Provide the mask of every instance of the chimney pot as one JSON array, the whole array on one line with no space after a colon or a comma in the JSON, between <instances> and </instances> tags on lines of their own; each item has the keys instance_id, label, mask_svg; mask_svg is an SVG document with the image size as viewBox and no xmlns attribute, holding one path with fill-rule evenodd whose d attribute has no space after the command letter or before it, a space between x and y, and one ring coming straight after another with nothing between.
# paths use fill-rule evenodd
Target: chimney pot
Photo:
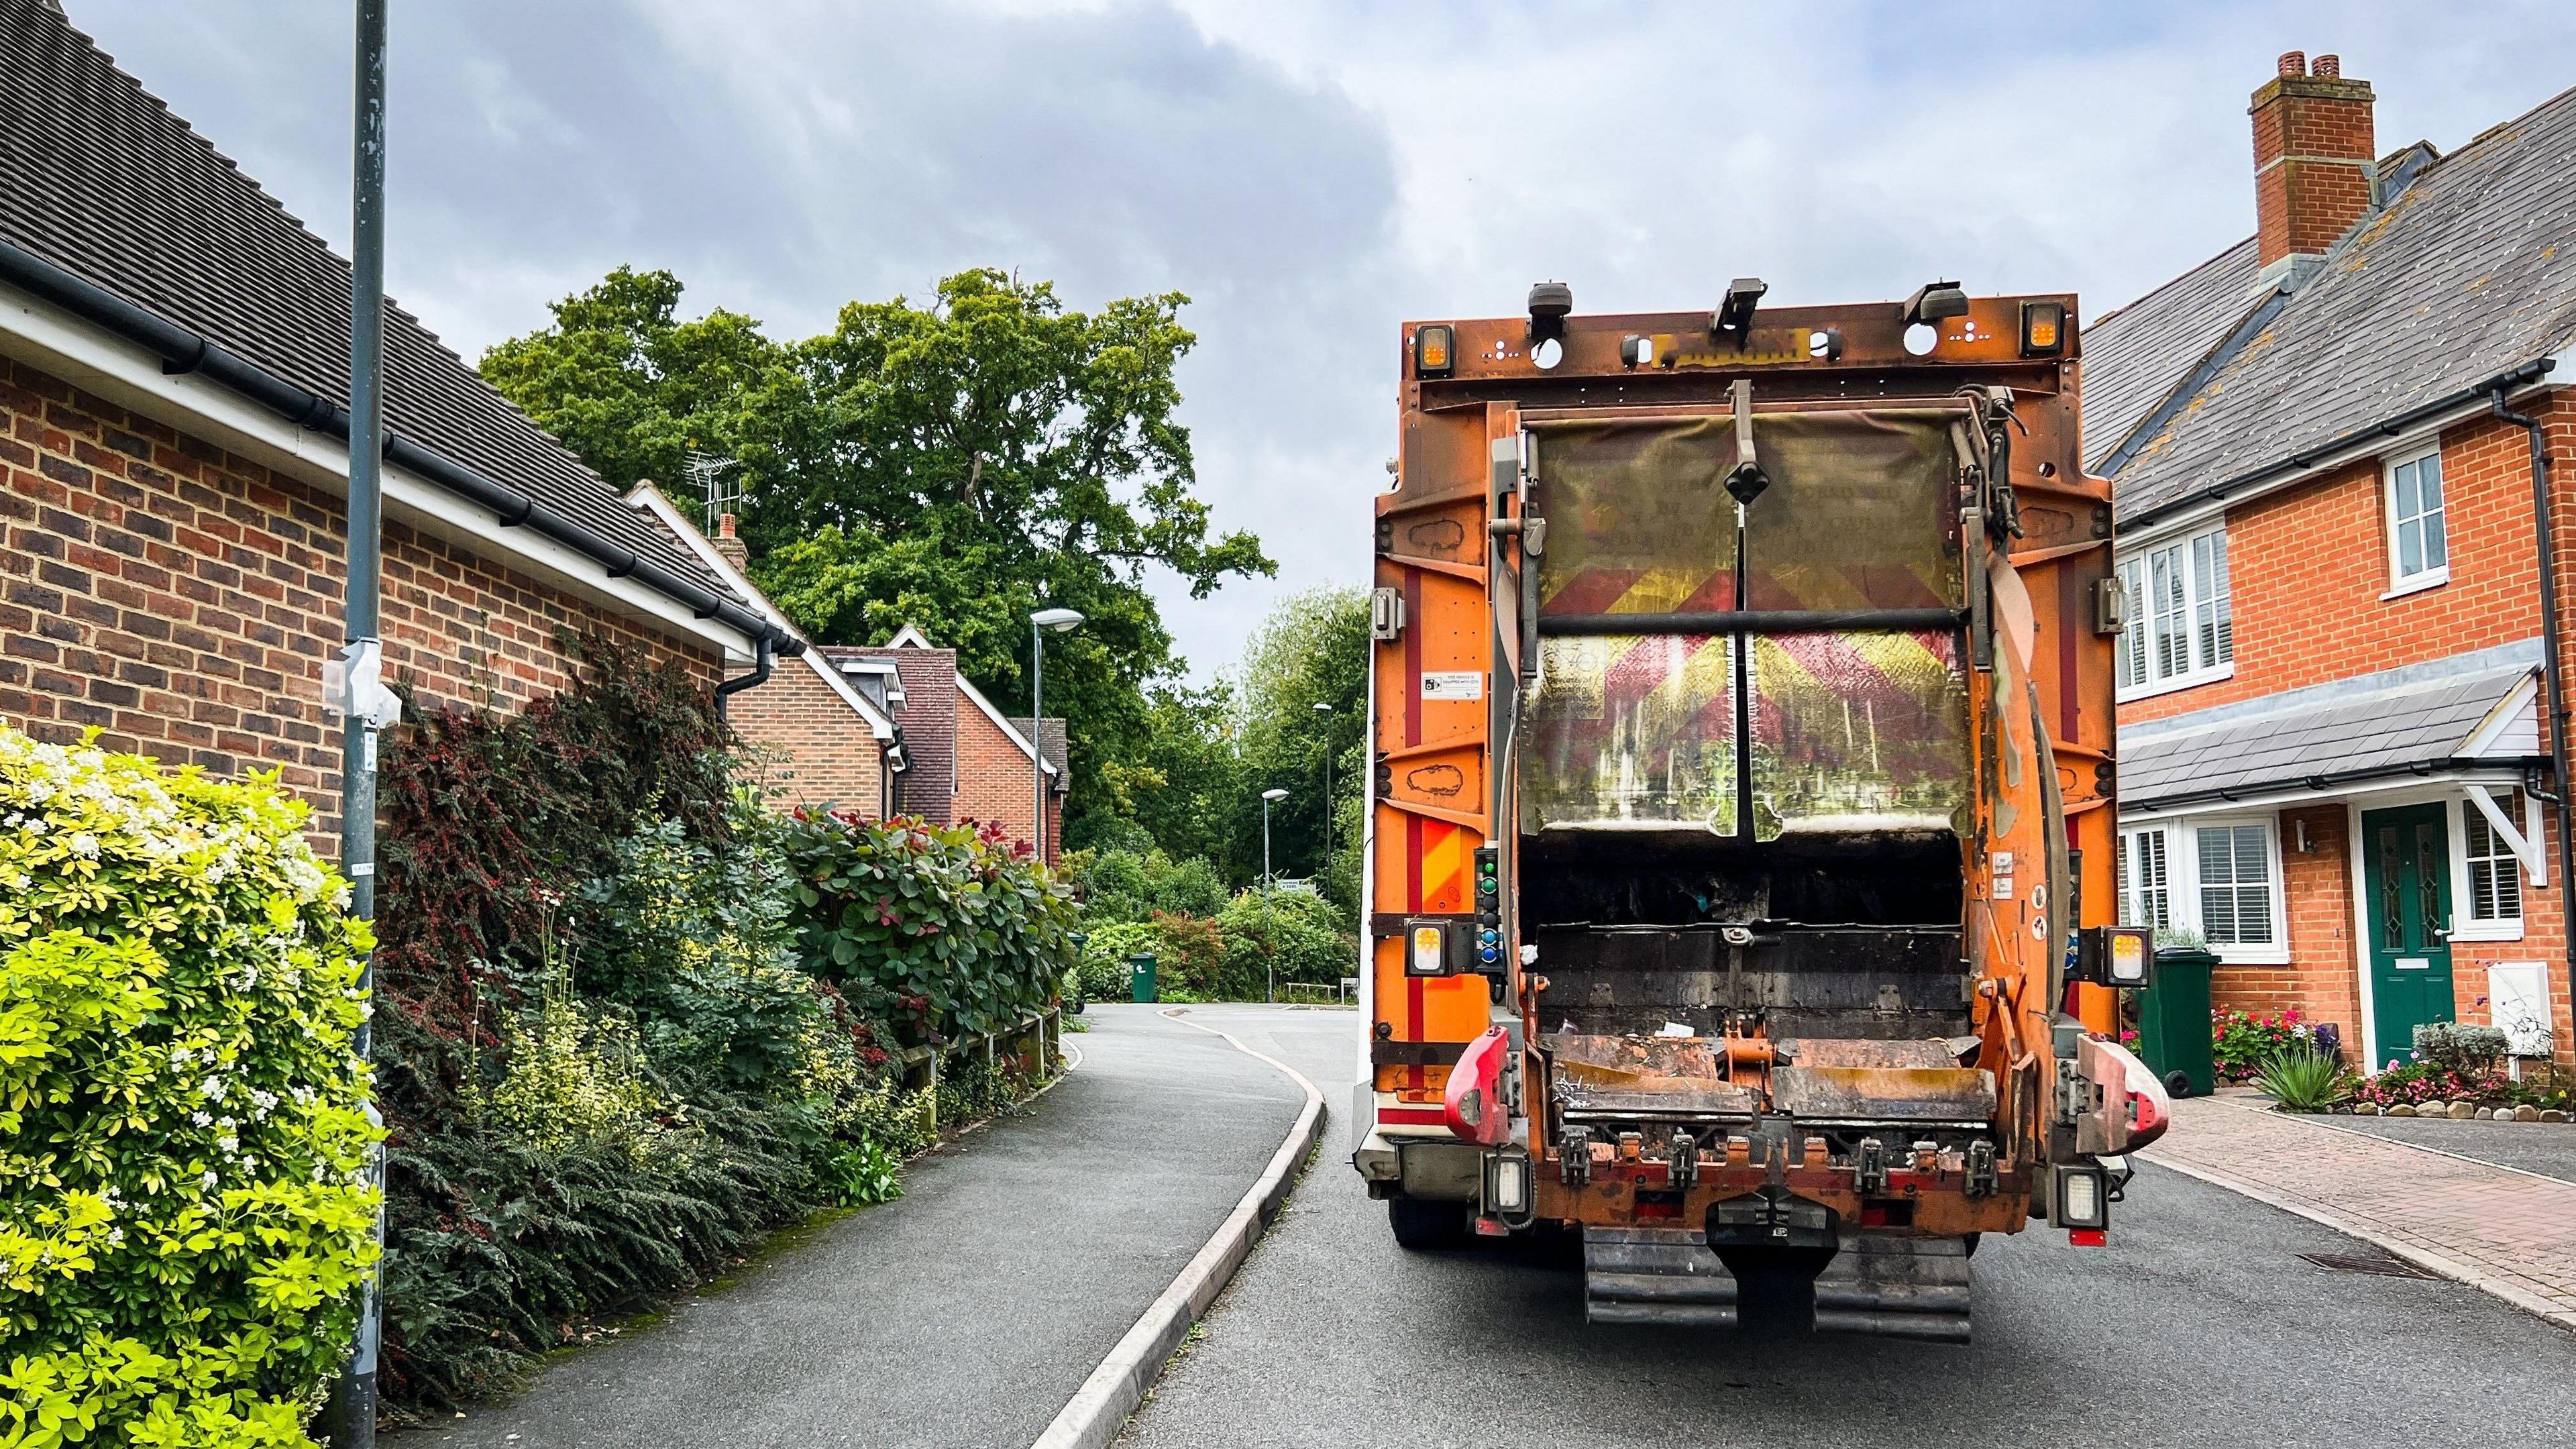
<instances>
[{"instance_id":1,"label":"chimney pot","mask_svg":"<svg viewBox=\"0 0 2576 1449\"><path fill-rule=\"evenodd\" d=\"M712 541L716 553L738 572L748 568L748 546L738 537L736 516L729 511L718 515L716 536Z\"/></svg>"},{"instance_id":2,"label":"chimney pot","mask_svg":"<svg viewBox=\"0 0 2576 1449\"><path fill-rule=\"evenodd\" d=\"M729 539L737 537L737 516L730 512L724 512L718 518L718 537Z\"/></svg>"},{"instance_id":3,"label":"chimney pot","mask_svg":"<svg viewBox=\"0 0 2576 1449\"><path fill-rule=\"evenodd\" d=\"M2377 204L2377 171L2373 117L2374 95L2367 82L2341 76L2339 55L2320 55L2312 71L2304 52L2292 51L2281 55L2277 73L2254 92L2250 108L2258 210L2258 252L2266 285L2319 259Z\"/></svg>"}]
</instances>

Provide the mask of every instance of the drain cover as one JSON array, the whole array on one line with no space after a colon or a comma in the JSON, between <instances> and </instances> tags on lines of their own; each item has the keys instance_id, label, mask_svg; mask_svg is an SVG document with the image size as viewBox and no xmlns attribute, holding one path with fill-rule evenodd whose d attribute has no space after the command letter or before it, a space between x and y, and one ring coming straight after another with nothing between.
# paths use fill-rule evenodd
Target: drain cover
<instances>
[{"instance_id":1,"label":"drain cover","mask_svg":"<svg viewBox=\"0 0 2576 1449\"><path fill-rule=\"evenodd\" d=\"M2367 1255L2300 1254L2303 1259L2319 1267L2333 1271L2412 1279L2436 1279L2434 1275L2392 1256Z\"/></svg>"}]
</instances>

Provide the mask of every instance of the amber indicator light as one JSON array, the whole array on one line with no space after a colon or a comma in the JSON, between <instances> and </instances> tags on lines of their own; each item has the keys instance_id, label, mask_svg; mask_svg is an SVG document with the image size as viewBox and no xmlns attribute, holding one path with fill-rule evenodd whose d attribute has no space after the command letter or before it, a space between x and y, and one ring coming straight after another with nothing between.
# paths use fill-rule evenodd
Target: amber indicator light
<instances>
[{"instance_id":1,"label":"amber indicator light","mask_svg":"<svg viewBox=\"0 0 2576 1449\"><path fill-rule=\"evenodd\" d=\"M1454 330L1448 324L1419 326L1415 335L1415 368L1418 376L1448 376L1454 369Z\"/></svg>"},{"instance_id":2,"label":"amber indicator light","mask_svg":"<svg viewBox=\"0 0 2576 1449\"><path fill-rule=\"evenodd\" d=\"M2051 301L2036 301L2023 303L2021 315L2021 351L2023 356L2040 356L2055 355L2063 351L2066 316L2063 304Z\"/></svg>"}]
</instances>

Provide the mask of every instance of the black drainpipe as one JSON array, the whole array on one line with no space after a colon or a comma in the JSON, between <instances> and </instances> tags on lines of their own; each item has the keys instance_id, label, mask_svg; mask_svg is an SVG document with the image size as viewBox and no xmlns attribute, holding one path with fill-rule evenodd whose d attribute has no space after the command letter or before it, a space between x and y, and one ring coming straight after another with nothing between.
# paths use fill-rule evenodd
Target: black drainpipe
<instances>
[{"instance_id":1,"label":"black drainpipe","mask_svg":"<svg viewBox=\"0 0 2576 1449\"><path fill-rule=\"evenodd\" d=\"M762 685L770 678L773 664L773 634L764 630L757 638L753 669L749 674L721 682L715 687L714 694L719 720L726 719L727 703L729 695Z\"/></svg>"},{"instance_id":2,"label":"black drainpipe","mask_svg":"<svg viewBox=\"0 0 2576 1449\"><path fill-rule=\"evenodd\" d=\"M2562 914L2562 928L2571 981L2576 981L2576 923L2576 915L2565 904L2576 894L2576 835L2571 835L2571 823L2576 823L2576 801L2571 801L2568 738L2570 718L2562 683L2561 644L2552 519L2549 459L2545 430L2539 419L2507 409L2504 387L2498 386L2490 397L2494 417L2525 430L2529 443L2538 572L2544 628L2544 679L2551 727L2549 741L2555 791L2552 802L2558 838L2558 883Z\"/></svg>"}]
</instances>

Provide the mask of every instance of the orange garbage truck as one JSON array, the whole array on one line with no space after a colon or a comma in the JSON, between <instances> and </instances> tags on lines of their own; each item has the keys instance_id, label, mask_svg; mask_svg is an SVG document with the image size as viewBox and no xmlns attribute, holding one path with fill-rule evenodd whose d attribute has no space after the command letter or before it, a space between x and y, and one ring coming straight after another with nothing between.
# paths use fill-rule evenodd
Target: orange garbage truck
<instances>
[{"instance_id":1,"label":"orange garbage truck","mask_svg":"<svg viewBox=\"0 0 2576 1449\"><path fill-rule=\"evenodd\" d=\"M1964 1341L1977 1241L2043 1219L2081 1245L2102 1243L2134 1149L2162 1131L2170 1107L2153 1075L2114 1041L2116 989L2145 982L2152 943L2115 918L2113 644L2129 608L2113 572L2110 486L2080 467L2075 299L1976 296L1939 281L1898 302L1772 309L1748 277L1706 312L1579 316L1563 283L1533 287L1524 316L1413 322L1403 328L1399 451L1375 514L1364 1017L1353 1163L1409 1249L1547 1228L1579 1232L1592 1321L1727 1326L1746 1314L1816 1328Z\"/></svg>"}]
</instances>

